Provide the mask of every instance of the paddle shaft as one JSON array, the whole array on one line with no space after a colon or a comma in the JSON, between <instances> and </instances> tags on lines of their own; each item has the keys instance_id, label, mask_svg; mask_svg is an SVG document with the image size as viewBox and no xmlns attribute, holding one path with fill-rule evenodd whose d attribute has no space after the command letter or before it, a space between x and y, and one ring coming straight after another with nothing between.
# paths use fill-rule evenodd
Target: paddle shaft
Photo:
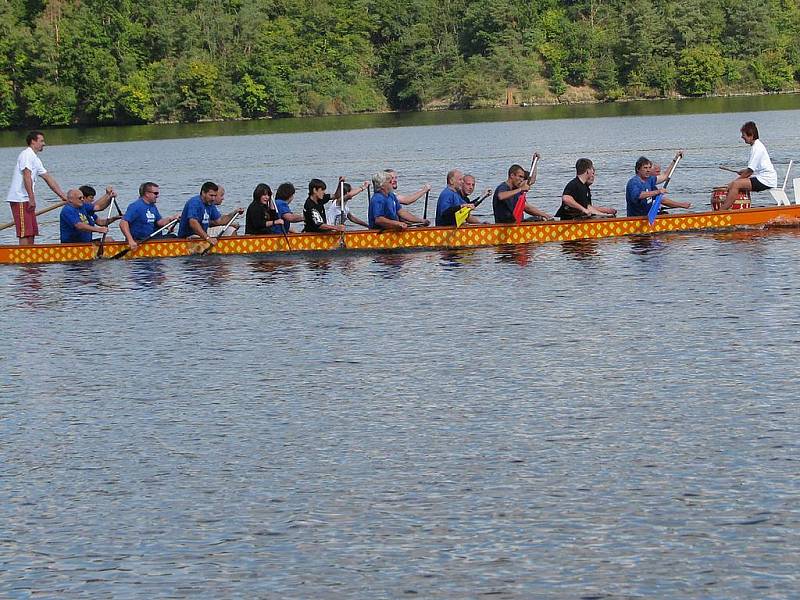
<instances>
[{"instance_id":1,"label":"paddle shaft","mask_svg":"<svg viewBox=\"0 0 800 600\"><path fill-rule=\"evenodd\" d=\"M424 208L423 219L427 220L427 213L429 197L429 190L427 190L425 196L425 201Z\"/></svg>"},{"instance_id":2,"label":"paddle shaft","mask_svg":"<svg viewBox=\"0 0 800 600\"><path fill-rule=\"evenodd\" d=\"M282 233L287 246L288 251L292 252L292 248L286 230L285 224L281 224L280 227ZM273 202L274 210L277 219L282 219L282 215L278 214L277 204L275 198L271 201Z\"/></svg>"},{"instance_id":3,"label":"paddle shaft","mask_svg":"<svg viewBox=\"0 0 800 600\"><path fill-rule=\"evenodd\" d=\"M237 211L234 211L234 215L225 225L221 231L220 235L217 237L222 237L227 230L239 216L241 214ZM214 244L208 241L209 245L201 254L206 255L214 246Z\"/></svg>"},{"instance_id":4,"label":"paddle shaft","mask_svg":"<svg viewBox=\"0 0 800 600\"><path fill-rule=\"evenodd\" d=\"M177 218L167 224L159 229L155 231L149 236L142 241L139 245L140 246L146 243L164 231L173 228L180 220L180 218ZM129 247L122 250L116 254L111 257L111 259L117 259L125 255L132 250Z\"/></svg>"},{"instance_id":5,"label":"paddle shaft","mask_svg":"<svg viewBox=\"0 0 800 600\"><path fill-rule=\"evenodd\" d=\"M65 201L61 201L50 205L40 210L36 211L35 215L38 216L64 206L66 203ZM1 231L14 226L15 224L14 221L0 225L0 231Z\"/></svg>"},{"instance_id":6,"label":"paddle shaft","mask_svg":"<svg viewBox=\"0 0 800 600\"><path fill-rule=\"evenodd\" d=\"M116 207L117 211L120 212L117 206L113 197L108 207L106 218L107 223L106 226L106 232L102 235L98 249L97 253L96 258L99 258L103 256L104 248L104 244L108 233L108 229L112 211L112 207Z\"/></svg>"},{"instance_id":7,"label":"paddle shaft","mask_svg":"<svg viewBox=\"0 0 800 600\"><path fill-rule=\"evenodd\" d=\"M719 168L719 169L730 172L738 174L739 172L738 170L728 167L720 165Z\"/></svg>"}]
</instances>

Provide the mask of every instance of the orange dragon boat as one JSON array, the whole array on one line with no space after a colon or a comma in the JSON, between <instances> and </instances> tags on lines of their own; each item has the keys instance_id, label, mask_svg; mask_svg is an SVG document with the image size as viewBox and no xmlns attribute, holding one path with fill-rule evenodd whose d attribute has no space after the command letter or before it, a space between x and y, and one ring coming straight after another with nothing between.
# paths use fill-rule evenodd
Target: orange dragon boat
<instances>
[{"instance_id":1,"label":"orange dragon boat","mask_svg":"<svg viewBox=\"0 0 800 600\"><path fill-rule=\"evenodd\" d=\"M510 225L492 224L448 227L411 228L401 231L356 230L340 233L243 236L219 238L218 244L211 249L206 241L196 239L154 239L119 257L124 260L151 258L181 257L199 254L240 255L319 251L326 252L422 249L447 249L539 243L704 230L721 230L752 227L800 225L800 204L722 211L660 215L651 227L646 217L601 218L573 221L528 222ZM124 242L105 243L101 258L98 243L68 244L43 244L31 246L0 245L0 264L26 264L71 262L110 259L128 247Z\"/></svg>"}]
</instances>

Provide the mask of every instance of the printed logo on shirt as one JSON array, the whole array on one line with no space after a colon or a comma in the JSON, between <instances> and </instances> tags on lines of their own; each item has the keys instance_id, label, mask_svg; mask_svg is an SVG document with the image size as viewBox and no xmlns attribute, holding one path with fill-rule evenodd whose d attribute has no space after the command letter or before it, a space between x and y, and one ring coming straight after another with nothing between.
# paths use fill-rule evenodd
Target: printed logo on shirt
<instances>
[{"instance_id":1,"label":"printed logo on shirt","mask_svg":"<svg viewBox=\"0 0 800 600\"><path fill-rule=\"evenodd\" d=\"M152 211L148 209L145 214L147 222L147 223L151 223L155 222L155 215Z\"/></svg>"},{"instance_id":2,"label":"printed logo on shirt","mask_svg":"<svg viewBox=\"0 0 800 600\"><path fill-rule=\"evenodd\" d=\"M311 216L313 221L316 225L320 225L323 224L323 220L320 214L317 210L312 210L311 212Z\"/></svg>"}]
</instances>

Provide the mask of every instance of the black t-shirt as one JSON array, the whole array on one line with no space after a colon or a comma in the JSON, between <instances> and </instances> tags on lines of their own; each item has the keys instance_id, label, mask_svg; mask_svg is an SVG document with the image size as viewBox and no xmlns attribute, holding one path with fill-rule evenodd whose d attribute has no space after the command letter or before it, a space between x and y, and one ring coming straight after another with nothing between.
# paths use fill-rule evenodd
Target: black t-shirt
<instances>
[{"instance_id":1,"label":"black t-shirt","mask_svg":"<svg viewBox=\"0 0 800 600\"><path fill-rule=\"evenodd\" d=\"M493 197L493 208L495 223L516 223L513 212L519 197L522 192L517 193L505 200L500 200L498 196L500 192L507 192L512 189L505 181L495 189Z\"/></svg>"},{"instance_id":2,"label":"black t-shirt","mask_svg":"<svg viewBox=\"0 0 800 600\"><path fill-rule=\"evenodd\" d=\"M562 195L569 195L579 204L585 208L592 204L590 187L584 183L577 177L576 177L568 183L563 190ZM562 200L562 204L556 213L556 216L563 220L568 220L582 218L584 213L567 205Z\"/></svg>"},{"instance_id":3,"label":"black t-shirt","mask_svg":"<svg viewBox=\"0 0 800 600\"><path fill-rule=\"evenodd\" d=\"M246 221L245 234L250 235L263 235L273 233L270 227L266 225L266 221L278 219L276 211L272 210L269 206L262 203L258 200L254 200L248 207L246 213Z\"/></svg>"},{"instance_id":4,"label":"black t-shirt","mask_svg":"<svg viewBox=\"0 0 800 600\"><path fill-rule=\"evenodd\" d=\"M304 232L317 232L321 231L320 227L327 223L326 218L326 214L324 206L331 198L330 194L325 194L323 198L317 203L309 197L305 202L303 212L305 224Z\"/></svg>"}]
</instances>

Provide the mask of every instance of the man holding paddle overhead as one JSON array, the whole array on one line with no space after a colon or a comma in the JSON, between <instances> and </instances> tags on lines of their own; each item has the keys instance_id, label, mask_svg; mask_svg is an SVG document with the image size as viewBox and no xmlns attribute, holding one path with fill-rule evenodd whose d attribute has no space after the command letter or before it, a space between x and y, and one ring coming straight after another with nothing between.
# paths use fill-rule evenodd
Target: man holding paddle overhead
<instances>
[{"instance_id":1,"label":"man holding paddle overhead","mask_svg":"<svg viewBox=\"0 0 800 600\"><path fill-rule=\"evenodd\" d=\"M521 222L523 214L528 214L536 220L551 220L552 216L527 202L526 194L536 179L535 163L538 158L538 154L534 154L534 158L532 171L529 175L520 164L513 164L508 170L508 178L495 189L493 197L493 208L495 223L517 223Z\"/></svg>"},{"instance_id":2,"label":"man holding paddle overhead","mask_svg":"<svg viewBox=\"0 0 800 600\"><path fill-rule=\"evenodd\" d=\"M628 181L626 188L626 208L628 217L637 216L647 216L650 210L653 198L666 193L665 188L658 188L657 185L668 180L679 159L683 157L682 149L675 156L667 169L666 173L653 174L653 162L643 156L638 159L635 164L635 176ZM672 200L662 195L661 205L670 208L691 208L691 203Z\"/></svg>"},{"instance_id":3,"label":"man holding paddle overhead","mask_svg":"<svg viewBox=\"0 0 800 600\"><path fill-rule=\"evenodd\" d=\"M119 226L131 251L136 250L140 242L149 238L153 235L157 227L161 228L178 219L181 215L177 214L167 217L162 217L156 205L160 192L158 184L151 182L145 182L139 186L139 198L128 206Z\"/></svg>"},{"instance_id":4,"label":"man holding paddle overhead","mask_svg":"<svg viewBox=\"0 0 800 600\"><path fill-rule=\"evenodd\" d=\"M602 216L616 216L616 209L592 205L590 186L595 182L595 169L591 160L587 158L580 158L576 163L576 177L568 183L562 193L562 203L555 215L563 220L571 220L584 218L597 215Z\"/></svg>"},{"instance_id":5,"label":"man holding paddle overhead","mask_svg":"<svg viewBox=\"0 0 800 600\"><path fill-rule=\"evenodd\" d=\"M35 186L37 177L41 177L58 197L67 202L67 197L56 181L45 169L38 155L45 147L44 133L37 131L31 131L26 138L27 148L19 154L12 176L12 180L7 197L13 217L17 235L20 245L33 245L35 238L38 234L38 224L36 218L36 207Z\"/></svg>"},{"instance_id":6,"label":"man holding paddle overhead","mask_svg":"<svg viewBox=\"0 0 800 600\"><path fill-rule=\"evenodd\" d=\"M215 204L219 187L215 182L207 181L201 186L200 194L194 196L187 201L180 216L180 221L178 233L178 238L186 238L192 236L198 236L214 247L218 240L207 233L209 226L230 225L235 215L244 213L244 209L240 207L225 215L221 215Z\"/></svg>"}]
</instances>

